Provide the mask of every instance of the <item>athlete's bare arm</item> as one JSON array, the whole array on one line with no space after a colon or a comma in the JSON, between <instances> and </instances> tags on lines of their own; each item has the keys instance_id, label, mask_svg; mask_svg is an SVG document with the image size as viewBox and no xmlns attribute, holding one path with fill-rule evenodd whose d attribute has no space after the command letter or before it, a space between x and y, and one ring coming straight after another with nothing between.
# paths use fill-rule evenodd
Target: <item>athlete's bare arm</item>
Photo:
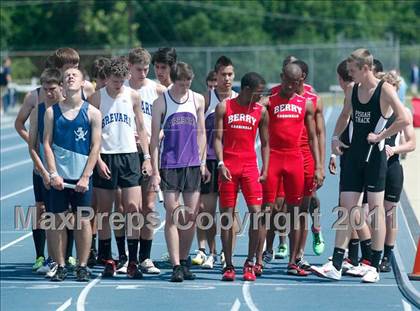
<instances>
[{"instance_id":1,"label":"athlete's bare arm","mask_svg":"<svg viewBox=\"0 0 420 311\"><path fill-rule=\"evenodd\" d=\"M309 144L315 163L315 171L314 175L315 181L318 186L322 186L324 176L323 172L323 167L320 162L320 158L318 146L317 136L314 122L314 118L315 114L312 102L306 102L305 124L307 131Z\"/></svg>"},{"instance_id":2,"label":"athlete's bare arm","mask_svg":"<svg viewBox=\"0 0 420 311\"><path fill-rule=\"evenodd\" d=\"M341 112L336 122L335 128L333 133L333 137L331 143L331 153L338 155L343 155L341 148L348 148L348 146L343 143L339 140L339 136L343 133L349 121L352 111L351 97L352 95L353 86L351 84L345 91L345 95L344 104Z\"/></svg>"},{"instance_id":3,"label":"athlete's bare arm","mask_svg":"<svg viewBox=\"0 0 420 311\"><path fill-rule=\"evenodd\" d=\"M63 190L64 188L63 182L63 178L57 174L57 170L55 162L55 158L52 149L54 118L53 113L53 107L48 107L45 113L44 122L44 138L43 136L44 144L44 149L45 157L47 164L48 171L51 177L50 184L51 182L51 186L58 190Z\"/></svg>"},{"instance_id":4,"label":"athlete's bare arm","mask_svg":"<svg viewBox=\"0 0 420 311\"><path fill-rule=\"evenodd\" d=\"M156 91L158 95L159 96L163 94L167 89L166 87L160 84L156 84Z\"/></svg>"},{"instance_id":5,"label":"athlete's bare arm","mask_svg":"<svg viewBox=\"0 0 420 311\"><path fill-rule=\"evenodd\" d=\"M159 146L160 140L159 138L161 130L161 124L162 124L166 108L165 101L163 95L161 95L153 102L152 119L152 133L150 143L151 158L152 170L151 185L152 191L158 191L160 182L159 167Z\"/></svg>"},{"instance_id":6,"label":"athlete's bare arm","mask_svg":"<svg viewBox=\"0 0 420 311\"><path fill-rule=\"evenodd\" d=\"M269 154L270 150L269 145L269 130L268 132L269 116L266 107L263 106L261 119L259 123L259 135L261 143L261 151L262 163L262 167L259 179L260 182L264 182L266 179L268 174L269 160Z\"/></svg>"},{"instance_id":7,"label":"athlete's bare arm","mask_svg":"<svg viewBox=\"0 0 420 311\"><path fill-rule=\"evenodd\" d=\"M409 119L408 115L404 106L399 99L394 87L386 82L385 82L382 87L380 98L380 103L382 115L387 117L394 113L395 115L395 120L390 127L381 132L380 134L370 133L367 138L370 143L376 143L401 131L409 125Z\"/></svg>"},{"instance_id":8,"label":"athlete's bare arm","mask_svg":"<svg viewBox=\"0 0 420 311\"><path fill-rule=\"evenodd\" d=\"M37 96L38 98L37 91L35 90L26 94L22 105L19 111L15 121L15 128L18 134L24 139L26 143L29 143L29 134L26 128L25 127L25 123L28 119L33 108L37 106L38 100Z\"/></svg>"},{"instance_id":9,"label":"athlete's bare arm","mask_svg":"<svg viewBox=\"0 0 420 311\"><path fill-rule=\"evenodd\" d=\"M210 104L209 91L206 91L203 95L205 102L205 109L204 111L206 112Z\"/></svg>"},{"instance_id":10,"label":"athlete's bare arm","mask_svg":"<svg viewBox=\"0 0 420 311\"><path fill-rule=\"evenodd\" d=\"M207 155L206 154L207 149L205 121L204 115L205 107L205 99L201 94L195 93L195 98L197 105L197 141L199 149L200 155L200 159L201 163L200 168L202 179L205 183L209 182L211 178L211 175L207 169L205 163Z\"/></svg>"},{"instance_id":11,"label":"athlete's bare arm","mask_svg":"<svg viewBox=\"0 0 420 311\"><path fill-rule=\"evenodd\" d=\"M320 162L323 168L325 164L325 122L323 114L323 105L322 100L320 96L318 96L317 101L317 103L315 113L315 119L316 131L318 142L318 147L320 158ZM324 168L322 171L324 172Z\"/></svg>"},{"instance_id":12,"label":"athlete's bare arm","mask_svg":"<svg viewBox=\"0 0 420 311\"><path fill-rule=\"evenodd\" d=\"M99 109L100 105L100 90L95 91L92 95L88 97L88 102L96 108Z\"/></svg>"},{"instance_id":13,"label":"athlete's bare arm","mask_svg":"<svg viewBox=\"0 0 420 311\"><path fill-rule=\"evenodd\" d=\"M399 145L391 147L391 146L386 145L386 151L388 158L394 155L395 154L402 154L414 151L416 148L416 139L415 132L413 126L413 119L411 113L409 113L409 120L410 124L404 128L403 133L401 137L401 141L402 141Z\"/></svg>"},{"instance_id":14,"label":"athlete's bare arm","mask_svg":"<svg viewBox=\"0 0 420 311\"><path fill-rule=\"evenodd\" d=\"M215 114L215 130L214 147L217 159L218 159L219 163L223 162L223 146L222 144L224 127L223 129L223 121L226 109L226 100L221 101L216 107ZM218 164L219 171L221 176L224 181L230 181L232 177L229 171L223 163L219 166Z\"/></svg>"},{"instance_id":15,"label":"athlete's bare arm","mask_svg":"<svg viewBox=\"0 0 420 311\"><path fill-rule=\"evenodd\" d=\"M95 93L95 89L93 85L90 81L85 80L83 86L82 91L85 96L87 99Z\"/></svg>"},{"instance_id":16,"label":"athlete's bare arm","mask_svg":"<svg viewBox=\"0 0 420 311\"><path fill-rule=\"evenodd\" d=\"M133 110L135 115L136 128L140 146L144 155L149 155L149 144L146 129L145 131L144 124L143 113L141 109L141 100L140 96L136 91L132 90L131 93L133 106ZM145 159L145 160L141 169L143 174L147 174L148 176L152 176L152 170L151 163L150 159Z\"/></svg>"}]
</instances>

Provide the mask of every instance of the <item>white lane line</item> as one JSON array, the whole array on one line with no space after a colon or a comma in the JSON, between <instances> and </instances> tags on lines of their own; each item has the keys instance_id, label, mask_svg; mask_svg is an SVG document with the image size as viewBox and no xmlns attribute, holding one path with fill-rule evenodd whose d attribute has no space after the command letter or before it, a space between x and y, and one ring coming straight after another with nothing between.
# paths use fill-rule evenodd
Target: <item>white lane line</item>
<instances>
[{"instance_id":1,"label":"white lane line","mask_svg":"<svg viewBox=\"0 0 420 311\"><path fill-rule=\"evenodd\" d=\"M238 311L240 308L241 304L238 298L237 297L234 303L231 308L231 311Z\"/></svg>"},{"instance_id":2,"label":"white lane line","mask_svg":"<svg viewBox=\"0 0 420 311\"><path fill-rule=\"evenodd\" d=\"M33 187L32 185L17 191L4 196L0 198L0 201L2 201L15 196L30 190L34 188Z\"/></svg>"},{"instance_id":3,"label":"white lane line","mask_svg":"<svg viewBox=\"0 0 420 311\"><path fill-rule=\"evenodd\" d=\"M2 172L19 166L27 164L32 163L32 160L30 159L25 159L27 160L23 160L9 165L4 166L0 168L0 172Z\"/></svg>"},{"instance_id":4,"label":"white lane line","mask_svg":"<svg viewBox=\"0 0 420 311\"><path fill-rule=\"evenodd\" d=\"M250 292L250 286L249 282L244 282L243 286L242 287L242 291L244 299L248 307L251 311L257 311L259 310L254 303Z\"/></svg>"},{"instance_id":5,"label":"white lane line","mask_svg":"<svg viewBox=\"0 0 420 311\"><path fill-rule=\"evenodd\" d=\"M58 311L63 311L67 309L71 304L72 298L69 298L65 303L55 310Z\"/></svg>"},{"instance_id":6,"label":"white lane line","mask_svg":"<svg viewBox=\"0 0 420 311\"><path fill-rule=\"evenodd\" d=\"M412 311L412 309L411 304L407 303L403 298L402 301L404 311Z\"/></svg>"},{"instance_id":7,"label":"white lane line","mask_svg":"<svg viewBox=\"0 0 420 311\"><path fill-rule=\"evenodd\" d=\"M1 149L1 153L5 153L11 151L18 150L16 149L21 149L26 147L27 149L28 145L26 143L22 143L17 145L4 148Z\"/></svg>"},{"instance_id":8,"label":"white lane line","mask_svg":"<svg viewBox=\"0 0 420 311\"><path fill-rule=\"evenodd\" d=\"M403 218L406 226L407 230L408 231L415 250L417 251L417 246L411 231L406 217L404 209L401 207L401 203L398 204L400 204L400 208L398 210L402 211Z\"/></svg>"},{"instance_id":9,"label":"white lane line","mask_svg":"<svg viewBox=\"0 0 420 311\"><path fill-rule=\"evenodd\" d=\"M8 248L25 239L31 236L32 236L32 232L30 232L26 234L25 235L20 237L9 243L5 245L0 248L0 251L2 251Z\"/></svg>"},{"instance_id":10,"label":"white lane line","mask_svg":"<svg viewBox=\"0 0 420 311\"><path fill-rule=\"evenodd\" d=\"M1 140L5 140L11 138L16 138L20 136L15 132L7 134L1 136Z\"/></svg>"},{"instance_id":11,"label":"white lane line","mask_svg":"<svg viewBox=\"0 0 420 311\"><path fill-rule=\"evenodd\" d=\"M95 279L87 284L82 291L79 296L77 300L77 311L85 311L85 303L87 296L89 292L96 284L100 282L102 275L103 274L99 274Z\"/></svg>"}]
</instances>

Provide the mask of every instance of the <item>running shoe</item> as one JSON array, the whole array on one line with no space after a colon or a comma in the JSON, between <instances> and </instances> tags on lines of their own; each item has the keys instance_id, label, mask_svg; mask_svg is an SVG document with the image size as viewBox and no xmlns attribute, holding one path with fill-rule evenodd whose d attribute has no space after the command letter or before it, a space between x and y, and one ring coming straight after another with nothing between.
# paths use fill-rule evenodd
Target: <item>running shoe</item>
<instances>
[{"instance_id":1,"label":"running shoe","mask_svg":"<svg viewBox=\"0 0 420 311\"><path fill-rule=\"evenodd\" d=\"M156 267L151 259L145 259L140 265L140 267L143 273L148 274L160 274L161 270Z\"/></svg>"},{"instance_id":2,"label":"running shoe","mask_svg":"<svg viewBox=\"0 0 420 311\"><path fill-rule=\"evenodd\" d=\"M67 270L73 271L76 267L77 266L77 262L76 258L75 258L71 256L69 256L66 261L66 266Z\"/></svg>"},{"instance_id":3,"label":"running shoe","mask_svg":"<svg viewBox=\"0 0 420 311\"><path fill-rule=\"evenodd\" d=\"M88 260L87 265L88 267L93 268L97 263L97 251L95 249L91 249L90 251Z\"/></svg>"},{"instance_id":4,"label":"running shoe","mask_svg":"<svg viewBox=\"0 0 420 311\"><path fill-rule=\"evenodd\" d=\"M200 266L206 261L207 257L205 253L203 251L199 250L198 250L196 255L192 260L192 264L195 265L200 265Z\"/></svg>"},{"instance_id":5,"label":"running shoe","mask_svg":"<svg viewBox=\"0 0 420 311\"><path fill-rule=\"evenodd\" d=\"M347 274L347 272L355 267L351 262L350 259L346 258L343 262L342 267L342 274Z\"/></svg>"},{"instance_id":6,"label":"running shoe","mask_svg":"<svg viewBox=\"0 0 420 311\"><path fill-rule=\"evenodd\" d=\"M110 260L106 260L104 264L104 269L102 275L104 278L111 277L115 276L116 272L116 265L114 260L112 259L108 259Z\"/></svg>"},{"instance_id":7,"label":"running shoe","mask_svg":"<svg viewBox=\"0 0 420 311\"><path fill-rule=\"evenodd\" d=\"M312 232L313 238L313 250L316 255L319 256L323 253L325 249L325 245L323 237L321 231L320 231L316 233Z\"/></svg>"},{"instance_id":8,"label":"running shoe","mask_svg":"<svg viewBox=\"0 0 420 311\"><path fill-rule=\"evenodd\" d=\"M296 259L296 265L300 268L306 271L309 271L311 268L311 266L308 261L306 261L303 257L301 258Z\"/></svg>"},{"instance_id":9,"label":"running shoe","mask_svg":"<svg viewBox=\"0 0 420 311\"><path fill-rule=\"evenodd\" d=\"M362 278L362 282L365 283L376 283L380 280L379 273L376 268L372 267L370 267L366 273Z\"/></svg>"},{"instance_id":10,"label":"running shoe","mask_svg":"<svg viewBox=\"0 0 420 311\"><path fill-rule=\"evenodd\" d=\"M263 265L258 263L257 262L254 266L254 274L257 276L255 277L259 277L262 276L263 272Z\"/></svg>"},{"instance_id":11,"label":"running shoe","mask_svg":"<svg viewBox=\"0 0 420 311\"><path fill-rule=\"evenodd\" d=\"M54 282L60 282L64 281L67 276L67 271L66 267L58 266L57 270L53 277L51 277L51 281Z\"/></svg>"},{"instance_id":12,"label":"running shoe","mask_svg":"<svg viewBox=\"0 0 420 311\"><path fill-rule=\"evenodd\" d=\"M142 279L143 277L141 270L135 261L131 261L128 265L127 270L127 277L131 279Z\"/></svg>"},{"instance_id":13,"label":"running shoe","mask_svg":"<svg viewBox=\"0 0 420 311\"><path fill-rule=\"evenodd\" d=\"M227 266L227 267L223 269L223 272L222 281L234 281L235 279L235 270L233 266Z\"/></svg>"},{"instance_id":14,"label":"running shoe","mask_svg":"<svg viewBox=\"0 0 420 311\"><path fill-rule=\"evenodd\" d=\"M299 267L297 264L289 263L287 267L287 274L296 276L300 276L305 277L309 275L310 273Z\"/></svg>"},{"instance_id":15,"label":"running shoe","mask_svg":"<svg viewBox=\"0 0 420 311\"><path fill-rule=\"evenodd\" d=\"M89 282L90 278L90 273L87 268L86 266L78 266L76 269L76 280L79 282Z\"/></svg>"},{"instance_id":16,"label":"running shoe","mask_svg":"<svg viewBox=\"0 0 420 311\"><path fill-rule=\"evenodd\" d=\"M186 280L194 280L196 277L196 275L190 271L190 267L186 261L181 261L181 265L183 273L183 279Z\"/></svg>"},{"instance_id":17,"label":"running shoe","mask_svg":"<svg viewBox=\"0 0 420 311\"><path fill-rule=\"evenodd\" d=\"M254 265L248 261L246 261L243 268L243 280L246 281L254 281L256 280L256 276L254 270Z\"/></svg>"},{"instance_id":18,"label":"running shoe","mask_svg":"<svg viewBox=\"0 0 420 311\"><path fill-rule=\"evenodd\" d=\"M209 255L206 260L202 265L201 267L205 269L213 269L215 261L215 256L213 255Z\"/></svg>"},{"instance_id":19,"label":"running shoe","mask_svg":"<svg viewBox=\"0 0 420 311\"><path fill-rule=\"evenodd\" d=\"M383 257L379 266L380 272L390 272L391 270L391 264L390 260L386 257Z\"/></svg>"},{"instance_id":20,"label":"running shoe","mask_svg":"<svg viewBox=\"0 0 420 311\"><path fill-rule=\"evenodd\" d=\"M118 263L116 268L116 272L119 274L127 274L128 260L126 255L120 255L119 258Z\"/></svg>"},{"instance_id":21,"label":"running shoe","mask_svg":"<svg viewBox=\"0 0 420 311\"><path fill-rule=\"evenodd\" d=\"M265 263L269 263L270 262L274 259L274 255L273 250L267 250L263 252L263 260Z\"/></svg>"},{"instance_id":22,"label":"running shoe","mask_svg":"<svg viewBox=\"0 0 420 311\"><path fill-rule=\"evenodd\" d=\"M369 262L364 260L362 260L360 264L349 270L345 273L348 275L356 277L362 277L369 271L371 267Z\"/></svg>"},{"instance_id":23,"label":"running shoe","mask_svg":"<svg viewBox=\"0 0 420 311\"><path fill-rule=\"evenodd\" d=\"M56 262L52 262L50 265L49 269L51 269L46 273L45 278L52 278L55 274L56 273L58 268L58 264Z\"/></svg>"},{"instance_id":24,"label":"running shoe","mask_svg":"<svg viewBox=\"0 0 420 311\"><path fill-rule=\"evenodd\" d=\"M184 276L183 269L180 265L176 265L178 266L173 267L173 271L171 277L170 282L183 282L184 280Z\"/></svg>"},{"instance_id":25,"label":"running shoe","mask_svg":"<svg viewBox=\"0 0 420 311\"><path fill-rule=\"evenodd\" d=\"M35 272L44 265L45 258L42 256L38 256L40 257L36 258L35 262L32 267L33 272Z\"/></svg>"},{"instance_id":26,"label":"running shoe","mask_svg":"<svg viewBox=\"0 0 420 311\"><path fill-rule=\"evenodd\" d=\"M42 266L36 270L36 273L39 274L46 274L49 270L50 272L50 266L53 261L51 257L49 256L44 262Z\"/></svg>"},{"instance_id":27,"label":"running shoe","mask_svg":"<svg viewBox=\"0 0 420 311\"><path fill-rule=\"evenodd\" d=\"M340 280L342 275L341 270L337 270L334 266L332 262L332 261L327 262L327 263L320 267L316 266L311 266L311 269L317 276L333 280Z\"/></svg>"},{"instance_id":28,"label":"running shoe","mask_svg":"<svg viewBox=\"0 0 420 311\"><path fill-rule=\"evenodd\" d=\"M283 259L285 258L289 255L288 246L287 244L280 244L277 249L277 250L275 254L275 259Z\"/></svg>"},{"instance_id":29,"label":"running shoe","mask_svg":"<svg viewBox=\"0 0 420 311\"><path fill-rule=\"evenodd\" d=\"M168 252L166 252L162 254L161 259L163 262L170 262L171 260L170 261L170 256Z\"/></svg>"}]
</instances>

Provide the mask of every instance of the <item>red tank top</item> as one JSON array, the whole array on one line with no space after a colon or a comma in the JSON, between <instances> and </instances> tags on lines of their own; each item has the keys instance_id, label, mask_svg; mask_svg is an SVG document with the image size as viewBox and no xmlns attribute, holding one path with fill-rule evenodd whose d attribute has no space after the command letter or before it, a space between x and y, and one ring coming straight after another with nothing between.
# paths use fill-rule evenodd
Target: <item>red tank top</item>
<instances>
[{"instance_id":1,"label":"red tank top","mask_svg":"<svg viewBox=\"0 0 420 311\"><path fill-rule=\"evenodd\" d=\"M269 97L268 107L269 117L269 135L270 149L272 150L281 151L293 149L299 149L301 133L304 126L304 119L306 111L306 99L302 96L296 94L290 99L283 98L278 94Z\"/></svg>"},{"instance_id":2,"label":"red tank top","mask_svg":"<svg viewBox=\"0 0 420 311\"><path fill-rule=\"evenodd\" d=\"M226 100L226 109L223 122L223 155L224 159L232 158L238 160L238 159L245 160L256 160L255 143L256 136L261 116L263 106L254 102L247 106L240 106L236 98Z\"/></svg>"},{"instance_id":3,"label":"red tank top","mask_svg":"<svg viewBox=\"0 0 420 311\"><path fill-rule=\"evenodd\" d=\"M277 94L280 90L281 88L281 84L274 86L271 90L271 95ZM304 91L307 91L313 93L315 92L312 86L308 84L304 84Z\"/></svg>"},{"instance_id":4,"label":"red tank top","mask_svg":"<svg viewBox=\"0 0 420 311\"><path fill-rule=\"evenodd\" d=\"M309 140L307 131L306 126L304 126L302 132L300 145L302 148L309 149ZM317 95L311 92L307 91L306 90L302 96L308 100L312 101L314 110L314 112L316 111L317 103L317 99L318 99Z\"/></svg>"}]
</instances>

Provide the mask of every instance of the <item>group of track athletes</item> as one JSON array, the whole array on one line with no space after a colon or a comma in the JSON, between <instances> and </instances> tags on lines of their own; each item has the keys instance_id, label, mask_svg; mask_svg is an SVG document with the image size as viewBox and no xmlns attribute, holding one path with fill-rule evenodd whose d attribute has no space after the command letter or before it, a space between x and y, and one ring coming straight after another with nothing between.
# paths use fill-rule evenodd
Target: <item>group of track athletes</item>
<instances>
[{"instance_id":1,"label":"group of track athletes","mask_svg":"<svg viewBox=\"0 0 420 311\"><path fill-rule=\"evenodd\" d=\"M126 274L128 278L139 279L145 274L160 274L151 257L152 242L158 219L156 212L157 194L162 193L165 211L164 228L169 260L173 268L170 282L196 279L190 264L213 270L218 256L216 249L216 212L219 205L222 249L220 256L223 281L235 281L235 270L232 259L239 225L236 210L238 193L242 192L248 208L249 224L249 240L247 257L243 266L243 280L254 281L263 274L264 265L275 258L289 257L286 273L303 278L312 272L322 277L338 280L343 273L362 277L363 282L378 282L380 271L389 271L396 234L395 211L402 190L403 176L398 156L415 149L415 140L410 115L397 97L398 77L394 72L376 72L380 63L374 62L372 55L365 49L356 50L337 67L338 79L345 93L345 101L331 140L330 173L336 174L336 156L340 154L340 223L345 228L337 231L334 251L331 261L321 267L311 266L303 257L308 233L307 216L312 217L313 252L321 256L325 247L320 225L320 203L315 191L323 185L326 141L322 102L312 86L305 83L309 72L306 62L291 56L284 59L280 76L282 82L267 93L265 79L254 71L242 76L239 94L232 89L235 76L233 61L224 55L219 58L207 79L208 90L202 95L191 90L194 74L191 65L178 61L175 48L161 48L151 55L145 48L133 48L126 57L99 58L94 61L91 72L94 84L87 81L79 67L80 57L73 48L60 48L49 57L40 78L41 86L27 94L15 122L16 130L27 143L34 164L33 179L37 216L33 233L36 255L33 270L58 282L65 280L70 270L74 271L77 281L90 281L90 266L103 265L102 277L112 277L117 273ZM118 260L113 260L111 248L112 230L118 247ZM196 230L199 249L191 260L190 251ZM151 63L158 81L147 79ZM276 231L280 237L279 248L273 251ZM262 163L259 168L256 148L260 144ZM76 245L77 259L72 256L73 239ZM25 123L30 117L30 129L26 130ZM48 257L43 253L46 242ZM360 261L358 254L359 243L361 248ZM201 226L195 226L199 217Z\"/></svg>"}]
</instances>

